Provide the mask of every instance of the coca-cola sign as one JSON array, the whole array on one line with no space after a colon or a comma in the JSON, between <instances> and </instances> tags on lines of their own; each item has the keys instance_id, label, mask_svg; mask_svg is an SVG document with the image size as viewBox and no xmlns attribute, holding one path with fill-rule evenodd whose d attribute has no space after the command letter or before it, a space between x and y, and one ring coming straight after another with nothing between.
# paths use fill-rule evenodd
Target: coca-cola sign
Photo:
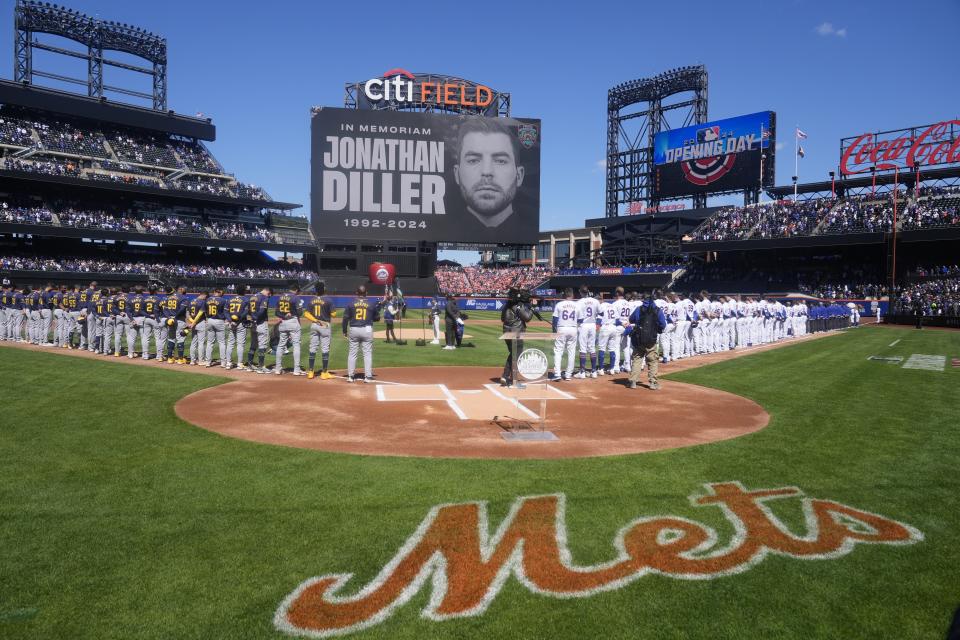
<instances>
[{"instance_id":1,"label":"coca-cola sign","mask_svg":"<svg viewBox=\"0 0 960 640\"><path fill-rule=\"evenodd\" d=\"M868 172L872 166L878 171L887 171L897 169L915 169L922 166L933 166L960 163L960 120L947 120L932 125L879 133L864 133L856 137L846 138L841 141L841 152L840 171L842 175L848 175Z\"/></svg>"}]
</instances>

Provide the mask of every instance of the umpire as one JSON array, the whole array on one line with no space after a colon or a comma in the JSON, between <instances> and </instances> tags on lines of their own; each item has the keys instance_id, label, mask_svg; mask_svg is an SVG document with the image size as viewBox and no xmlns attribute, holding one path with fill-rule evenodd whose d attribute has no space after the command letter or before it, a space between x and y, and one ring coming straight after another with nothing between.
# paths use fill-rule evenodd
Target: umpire
<instances>
[{"instance_id":1,"label":"umpire","mask_svg":"<svg viewBox=\"0 0 960 640\"><path fill-rule=\"evenodd\" d=\"M649 389L654 390L659 389L658 375L659 359L657 351L659 336L666 327L666 319L661 308L655 304L652 296L648 295L641 304L631 313L627 327L630 332L631 341L633 348L628 388L635 389L640 378L642 366L645 360L648 370Z\"/></svg>"},{"instance_id":2,"label":"umpire","mask_svg":"<svg viewBox=\"0 0 960 640\"><path fill-rule=\"evenodd\" d=\"M373 323L379 319L379 304L371 306L366 298L367 292L366 287L361 285L356 290L356 299L346 307L342 322L342 333L349 341L347 369L347 382L353 382L358 351L362 351L364 364L364 375L363 382L367 383L372 382L372 374Z\"/></svg>"}]
</instances>

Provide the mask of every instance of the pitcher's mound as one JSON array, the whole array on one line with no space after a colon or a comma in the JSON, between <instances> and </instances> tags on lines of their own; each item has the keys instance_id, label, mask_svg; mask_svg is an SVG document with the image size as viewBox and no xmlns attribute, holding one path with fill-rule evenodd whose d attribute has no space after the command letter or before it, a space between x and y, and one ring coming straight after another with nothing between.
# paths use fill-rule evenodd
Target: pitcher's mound
<instances>
[{"instance_id":1,"label":"pitcher's mound","mask_svg":"<svg viewBox=\"0 0 960 640\"><path fill-rule=\"evenodd\" d=\"M528 386L525 390L506 389L497 384L498 369L475 367L380 368L375 384L348 383L341 378L326 381L267 376L245 379L196 392L177 402L176 411L182 419L223 435L260 442L327 451L372 455L469 458L561 458L619 455L701 444L732 438L764 428L770 417L758 404L735 394L667 380L659 391L643 388L628 390L624 375ZM546 404L546 428L559 438L550 442L507 442L501 437L505 426L525 423L537 429L542 402Z\"/></svg>"}]
</instances>

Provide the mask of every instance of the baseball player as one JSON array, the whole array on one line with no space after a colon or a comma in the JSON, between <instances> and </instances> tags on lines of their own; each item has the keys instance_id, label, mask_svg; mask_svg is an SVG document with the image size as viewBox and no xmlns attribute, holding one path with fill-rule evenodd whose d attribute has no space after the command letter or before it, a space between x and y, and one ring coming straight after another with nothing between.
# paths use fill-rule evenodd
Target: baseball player
<instances>
[{"instance_id":1,"label":"baseball player","mask_svg":"<svg viewBox=\"0 0 960 640\"><path fill-rule=\"evenodd\" d=\"M128 327L131 321L128 314L129 290L127 287L121 287L115 292L113 301L114 321L114 346L113 353L114 357L120 357L122 350L122 341L126 336ZM129 351L130 346L128 342L127 347Z\"/></svg>"},{"instance_id":2,"label":"baseball player","mask_svg":"<svg viewBox=\"0 0 960 640\"><path fill-rule=\"evenodd\" d=\"M66 341L68 349L74 349L73 333L78 332L80 315L79 302L80 294L78 285L75 285L66 292L63 298L65 310L66 330Z\"/></svg>"},{"instance_id":3,"label":"baseball player","mask_svg":"<svg viewBox=\"0 0 960 640\"><path fill-rule=\"evenodd\" d=\"M440 338L441 334L440 327L440 322L441 310L438 299L434 298L431 303L430 312L430 320L433 327L434 334L434 338L430 343L440 345Z\"/></svg>"},{"instance_id":4,"label":"baseball player","mask_svg":"<svg viewBox=\"0 0 960 640\"><path fill-rule=\"evenodd\" d=\"M29 310L28 335L28 339L31 344L40 345L40 334L41 318L40 309L42 305L42 292L38 289L32 289L27 299L27 303Z\"/></svg>"},{"instance_id":5,"label":"baseball player","mask_svg":"<svg viewBox=\"0 0 960 640\"><path fill-rule=\"evenodd\" d=\"M625 333L625 328L628 322L631 311L630 301L626 297L626 293L622 287L617 287L614 291L614 299L612 303L615 317L614 340L614 360L612 364L612 372L617 373L629 370L629 361L627 357L621 358L621 353L629 350L630 342Z\"/></svg>"},{"instance_id":6,"label":"baseball player","mask_svg":"<svg viewBox=\"0 0 960 640\"><path fill-rule=\"evenodd\" d=\"M21 343L25 342L23 331L23 326L26 316L27 311L25 298L29 290L25 286L18 291L14 291L13 297L12 320L12 335L16 342Z\"/></svg>"},{"instance_id":7,"label":"baseball player","mask_svg":"<svg viewBox=\"0 0 960 640\"><path fill-rule=\"evenodd\" d=\"M12 301L11 286L8 280L4 279L0 288L0 341L10 341L10 322L9 309Z\"/></svg>"},{"instance_id":8,"label":"baseball player","mask_svg":"<svg viewBox=\"0 0 960 640\"><path fill-rule=\"evenodd\" d=\"M302 376L306 374L300 369L301 346L301 331L300 318L303 314L303 303L299 296L300 288L294 284L287 293L281 295L278 299L275 315L281 319L279 326L279 342L277 346L274 374L281 375L283 370L282 360L287 348L288 343L291 343L294 364L293 371L293 376Z\"/></svg>"},{"instance_id":9,"label":"baseball player","mask_svg":"<svg viewBox=\"0 0 960 640\"><path fill-rule=\"evenodd\" d=\"M99 343L97 331L99 323L96 313L96 304L101 294L99 285L96 281L92 281L87 290L86 316L87 340L87 350L92 353L96 352Z\"/></svg>"},{"instance_id":10,"label":"baseball player","mask_svg":"<svg viewBox=\"0 0 960 640\"><path fill-rule=\"evenodd\" d=\"M307 301L304 312L304 317L311 322L310 329L309 354L307 377L312 380L316 375L315 362L318 346L321 352L321 365L320 380L330 380L333 376L329 371L329 357L332 331L331 322L335 315L333 303L330 299L324 296L325 286L323 282L316 284L316 295Z\"/></svg>"},{"instance_id":11,"label":"baseball player","mask_svg":"<svg viewBox=\"0 0 960 640\"><path fill-rule=\"evenodd\" d=\"M202 291L189 301L187 313L187 326L183 331L192 335L190 346L190 365L200 365L204 363L205 351L205 344L207 324L205 314L205 306L207 295L206 291Z\"/></svg>"},{"instance_id":12,"label":"baseball player","mask_svg":"<svg viewBox=\"0 0 960 640\"><path fill-rule=\"evenodd\" d=\"M185 341L186 317L189 301L186 296L186 288L181 286L177 289L168 286L167 294L161 304L161 311L160 324L163 349L166 355L166 363L171 364L187 364L184 357ZM164 357L163 353L158 352L158 360L163 361ZM176 348L176 359L173 355Z\"/></svg>"},{"instance_id":13,"label":"baseball player","mask_svg":"<svg viewBox=\"0 0 960 640\"><path fill-rule=\"evenodd\" d=\"M248 324L247 311L249 304L246 295L246 286L238 285L234 294L226 298L224 302L225 308L225 316L226 346L225 369L233 368L233 354L236 353L236 363L238 369L246 369L244 358L246 347L246 337Z\"/></svg>"},{"instance_id":14,"label":"baseball player","mask_svg":"<svg viewBox=\"0 0 960 640\"><path fill-rule=\"evenodd\" d=\"M141 334L142 359L146 360L150 359L150 340L153 339L157 361L162 360L163 347L161 335L161 326L159 320L161 313L162 300L158 297L156 285L151 284L142 302L143 322Z\"/></svg>"},{"instance_id":15,"label":"baseball player","mask_svg":"<svg viewBox=\"0 0 960 640\"><path fill-rule=\"evenodd\" d=\"M39 346L53 346L49 339L53 315L53 304L54 292L52 283L47 283L40 295L40 303L39 307L40 319L38 329Z\"/></svg>"},{"instance_id":16,"label":"baseball player","mask_svg":"<svg viewBox=\"0 0 960 640\"><path fill-rule=\"evenodd\" d=\"M668 294L661 298L661 304L657 305L663 313L665 318L666 323L663 332L659 335L660 351L663 364L669 362L674 359L673 349L675 341L674 336L677 326L677 307L674 303L675 297L673 294Z\"/></svg>"},{"instance_id":17,"label":"baseball player","mask_svg":"<svg viewBox=\"0 0 960 640\"><path fill-rule=\"evenodd\" d=\"M273 290L265 286L260 293L249 296L248 300L247 317L250 323L251 333L251 340L247 358L249 365L249 370L259 374L267 373L264 364L266 351L269 345L269 327L268 320L269 302ZM255 352L258 360L258 365L255 364Z\"/></svg>"},{"instance_id":18,"label":"baseball player","mask_svg":"<svg viewBox=\"0 0 960 640\"><path fill-rule=\"evenodd\" d=\"M605 301L599 304L598 316L599 324L597 335L598 364L597 369L599 375L607 374L612 375L616 372L613 367L619 368L619 361L620 337L616 330L618 320L617 309L612 301ZM605 367L605 356L608 352L609 356L609 369Z\"/></svg>"},{"instance_id":19,"label":"baseball player","mask_svg":"<svg viewBox=\"0 0 960 640\"><path fill-rule=\"evenodd\" d=\"M133 359L136 355L136 347L138 340L143 348L143 336L145 324L144 305L144 297L143 288L139 285L135 287L133 294L129 296L127 307L127 312L130 317L130 321L126 327L127 333L126 337L127 341L127 357Z\"/></svg>"},{"instance_id":20,"label":"baseball player","mask_svg":"<svg viewBox=\"0 0 960 640\"><path fill-rule=\"evenodd\" d=\"M113 352L116 317L115 304L118 291L116 288L110 289L105 288L101 293L101 299L103 303L104 314L101 347L101 354L105 355L109 355Z\"/></svg>"},{"instance_id":21,"label":"baseball player","mask_svg":"<svg viewBox=\"0 0 960 640\"><path fill-rule=\"evenodd\" d=\"M347 382L353 382L358 352L362 350L364 365L364 375L363 382L367 383L372 382L372 374L373 323L379 319L379 304L371 305L366 298L367 291L365 286L359 286L356 291L356 299L347 306L342 322L342 333L349 340Z\"/></svg>"},{"instance_id":22,"label":"baseball player","mask_svg":"<svg viewBox=\"0 0 960 640\"><path fill-rule=\"evenodd\" d=\"M591 294L587 286L583 284L580 288L580 298L578 302L578 313L577 317L578 323L579 360L580 368L575 377L582 379L588 377L597 378L597 356L596 352L597 330L597 317L599 313L599 303ZM591 365L591 369L588 375L586 368L586 359L589 354Z\"/></svg>"},{"instance_id":23,"label":"baseball player","mask_svg":"<svg viewBox=\"0 0 960 640\"><path fill-rule=\"evenodd\" d=\"M569 380L573 375L574 363L576 355L578 331L578 307L572 288L565 288L564 293L564 299L555 304L552 316L552 330L557 336L554 343L554 373L551 379L555 381L562 380ZM567 355L566 369L563 371L562 358L564 351Z\"/></svg>"},{"instance_id":24,"label":"baseball player","mask_svg":"<svg viewBox=\"0 0 960 640\"><path fill-rule=\"evenodd\" d=\"M229 361L229 355L226 351L226 321L225 301L223 297L223 289L215 288L212 295L208 296L205 301L206 333L206 353L204 364L208 368L213 366L213 356L214 344L216 343L221 367L226 368Z\"/></svg>"}]
</instances>

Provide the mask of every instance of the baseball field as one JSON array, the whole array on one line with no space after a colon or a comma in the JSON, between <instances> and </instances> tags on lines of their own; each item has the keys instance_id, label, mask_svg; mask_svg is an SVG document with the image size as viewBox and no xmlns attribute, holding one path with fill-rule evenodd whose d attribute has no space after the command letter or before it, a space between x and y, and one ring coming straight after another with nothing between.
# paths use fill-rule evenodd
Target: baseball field
<instances>
[{"instance_id":1,"label":"baseball field","mask_svg":"<svg viewBox=\"0 0 960 640\"><path fill-rule=\"evenodd\" d=\"M628 402L590 404L584 432L626 419L639 431L672 426L671 393L694 384L748 399L770 415L763 429L708 444L634 454L560 459L465 459L336 453L229 438L180 419L174 406L188 394L237 384L234 379L175 365L136 366L123 358L77 358L69 351L0 346L0 511L0 638L51 639L359 637L363 638L694 638L698 639L945 638L960 600L960 366L960 332L864 327L664 375L662 391L614 387ZM315 395L315 412L277 396L271 406L273 429L304 423L312 429L377 429L385 414L322 410L347 390L374 405L378 386L291 378L288 383ZM498 366L504 355L492 318L478 312L466 329L476 347L457 350L375 344L375 367ZM257 407L241 396L236 402L212 401L211 411L241 426ZM346 342L334 339L332 367L343 372ZM703 420L738 419L713 414L705 402Z\"/></svg>"}]
</instances>

